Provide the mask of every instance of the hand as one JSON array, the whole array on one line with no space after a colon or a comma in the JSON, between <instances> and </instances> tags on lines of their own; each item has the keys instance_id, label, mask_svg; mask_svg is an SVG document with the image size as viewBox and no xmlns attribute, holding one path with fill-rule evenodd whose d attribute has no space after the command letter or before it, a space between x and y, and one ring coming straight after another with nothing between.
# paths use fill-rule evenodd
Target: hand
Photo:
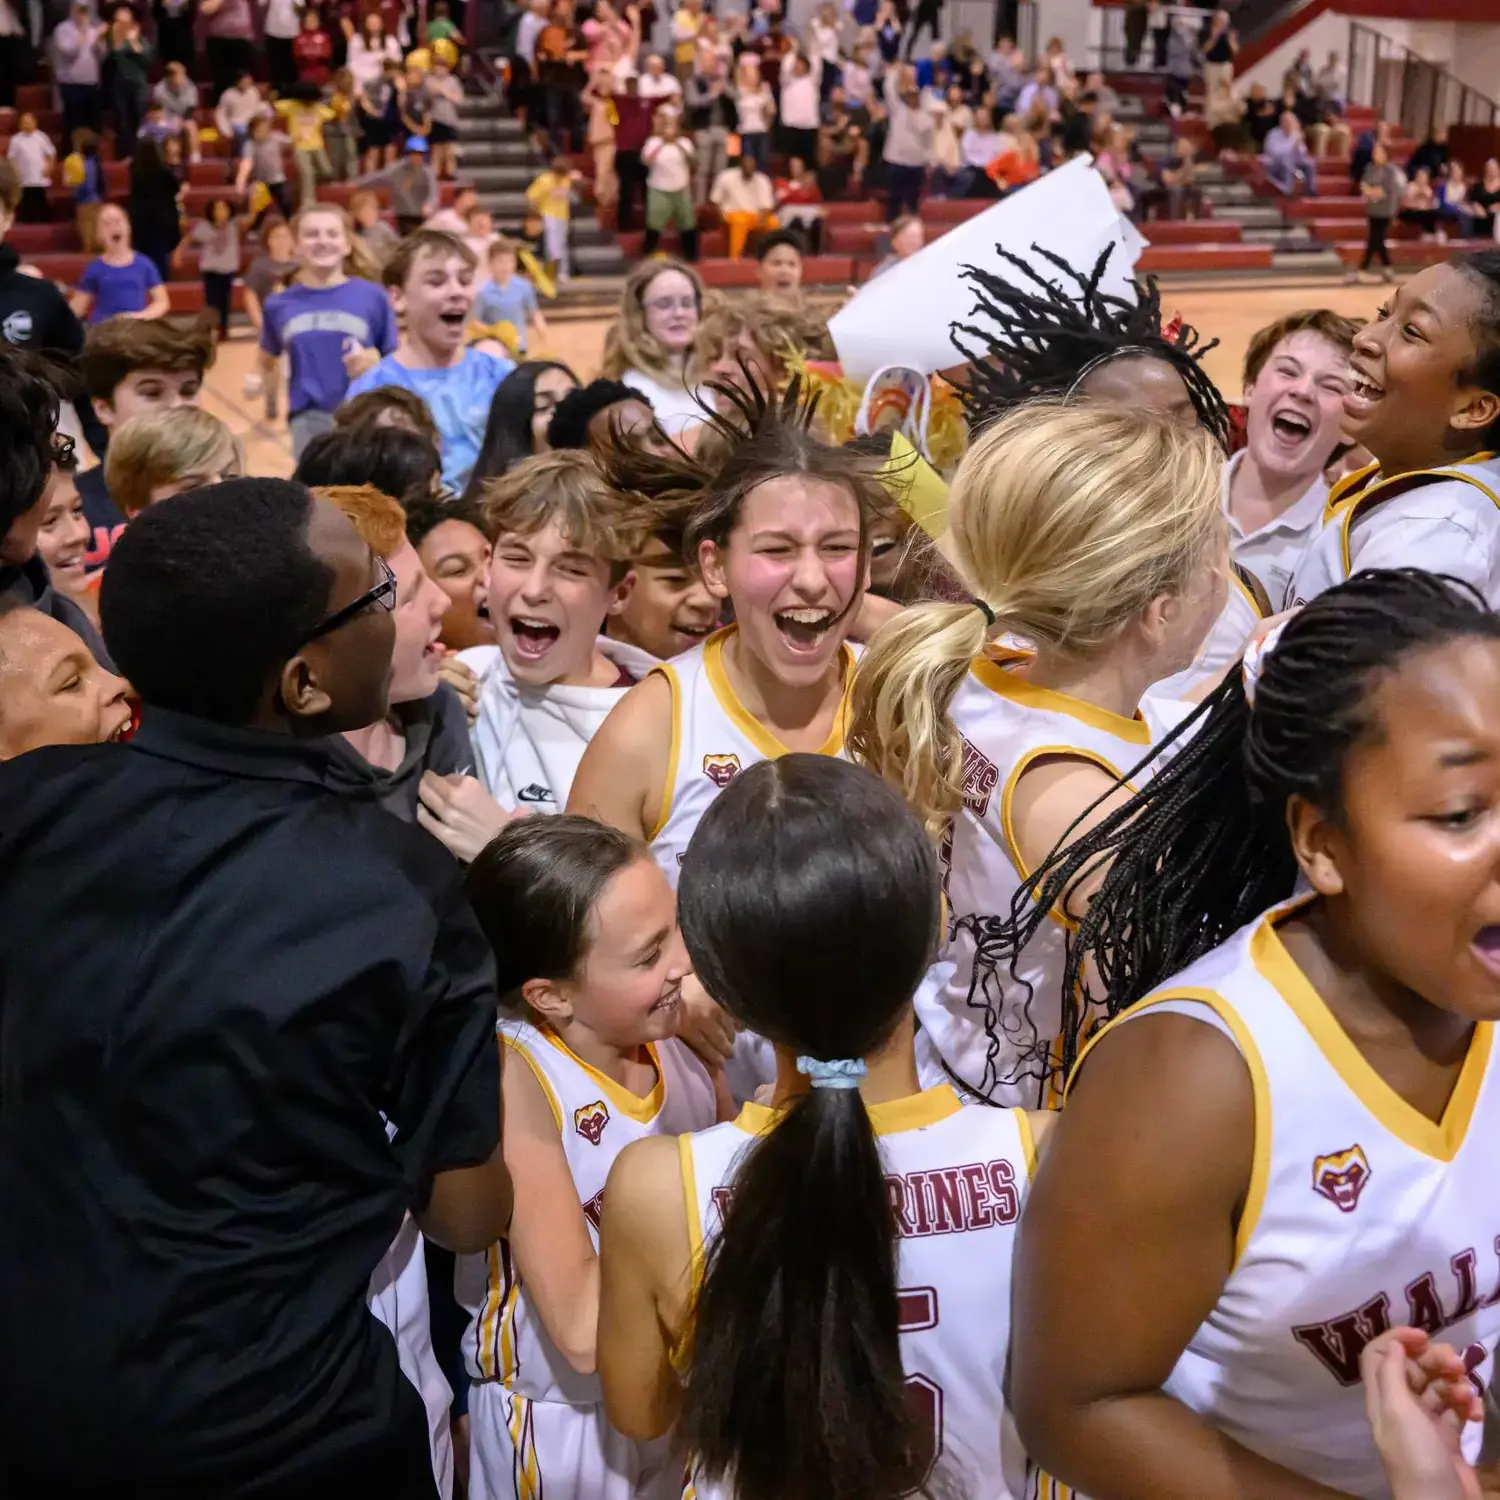
<instances>
[{"instance_id":1,"label":"hand","mask_svg":"<svg viewBox=\"0 0 1500 1500\"><path fill-rule=\"evenodd\" d=\"M500 806L478 780L461 774L443 775L429 771L424 773L419 788L418 823L433 835L461 861L471 862L494 837L516 817L528 815L523 812L510 812Z\"/></svg>"},{"instance_id":2,"label":"hand","mask_svg":"<svg viewBox=\"0 0 1500 1500\"><path fill-rule=\"evenodd\" d=\"M735 1037L738 1027L708 995L695 974L690 973L684 978L676 1033L711 1069L726 1062L732 1054Z\"/></svg>"},{"instance_id":3,"label":"hand","mask_svg":"<svg viewBox=\"0 0 1500 1500\"><path fill-rule=\"evenodd\" d=\"M471 724L478 718L480 697L480 683L477 674L454 654L450 652L444 656L439 665L439 677L457 693L465 709L468 720Z\"/></svg>"},{"instance_id":4,"label":"hand","mask_svg":"<svg viewBox=\"0 0 1500 1500\"><path fill-rule=\"evenodd\" d=\"M1362 1352L1360 1362L1367 1412L1377 1449L1390 1477L1393 1500L1483 1500L1476 1471L1461 1457L1460 1440L1466 1422L1481 1419L1484 1405L1468 1378L1463 1359L1448 1345L1433 1343L1423 1330L1399 1326L1371 1341Z\"/></svg>"},{"instance_id":5,"label":"hand","mask_svg":"<svg viewBox=\"0 0 1500 1500\"><path fill-rule=\"evenodd\" d=\"M381 357L377 350L365 346L352 336L347 336L344 341L342 358L348 377L351 381L377 365Z\"/></svg>"}]
</instances>

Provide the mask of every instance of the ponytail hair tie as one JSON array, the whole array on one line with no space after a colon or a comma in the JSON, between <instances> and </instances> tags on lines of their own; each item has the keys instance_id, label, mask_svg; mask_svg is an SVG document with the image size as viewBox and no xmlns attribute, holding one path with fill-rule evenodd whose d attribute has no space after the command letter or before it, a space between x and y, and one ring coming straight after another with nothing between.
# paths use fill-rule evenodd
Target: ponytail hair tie
<instances>
[{"instance_id":1,"label":"ponytail hair tie","mask_svg":"<svg viewBox=\"0 0 1500 1500\"><path fill-rule=\"evenodd\" d=\"M968 602L983 614L989 627L993 627L998 623L996 614L990 606L983 600L975 596Z\"/></svg>"},{"instance_id":2,"label":"ponytail hair tie","mask_svg":"<svg viewBox=\"0 0 1500 1500\"><path fill-rule=\"evenodd\" d=\"M821 1060L803 1054L797 1058L797 1070L809 1078L813 1089L825 1088L845 1090L858 1088L858 1080L866 1075L866 1063L861 1059Z\"/></svg>"},{"instance_id":3,"label":"ponytail hair tie","mask_svg":"<svg viewBox=\"0 0 1500 1500\"><path fill-rule=\"evenodd\" d=\"M1285 620L1247 647L1242 658L1241 669L1243 692L1248 705L1253 707L1257 688L1267 660L1279 642L1286 622Z\"/></svg>"}]
</instances>

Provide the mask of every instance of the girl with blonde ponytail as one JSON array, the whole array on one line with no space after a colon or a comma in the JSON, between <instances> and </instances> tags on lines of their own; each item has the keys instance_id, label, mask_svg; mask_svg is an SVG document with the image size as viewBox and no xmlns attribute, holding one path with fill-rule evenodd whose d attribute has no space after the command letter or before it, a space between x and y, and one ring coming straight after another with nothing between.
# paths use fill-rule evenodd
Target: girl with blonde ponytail
<instances>
[{"instance_id":1,"label":"girl with blonde ponytail","mask_svg":"<svg viewBox=\"0 0 1500 1500\"><path fill-rule=\"evenodd\" d=\"M1026 895L1027 878L1054 850L1107 815L1119 797L1116 781L1148 775L1154 747L1187 712L1181 705L1146 698L1148 686L1188 665L1224 603L1228 539L1219 501L1220 451L1207 432L1164 414L1074 401L1029 403L1000 418L970 447L950 492L950 556L975 594L971 604L927 604L908 609L877 633L856 675L849 743L852 755L898 788L941 843L950 918L941 980L918 995L925 1068L941 1069L994 1104L1037 1106L1057 1102L1055 1041L1061 1029L1060 983L1070 930L1099 870L1085 871L1019 954L1001 952L996 936Z\"/></svg>"}]
</instances>

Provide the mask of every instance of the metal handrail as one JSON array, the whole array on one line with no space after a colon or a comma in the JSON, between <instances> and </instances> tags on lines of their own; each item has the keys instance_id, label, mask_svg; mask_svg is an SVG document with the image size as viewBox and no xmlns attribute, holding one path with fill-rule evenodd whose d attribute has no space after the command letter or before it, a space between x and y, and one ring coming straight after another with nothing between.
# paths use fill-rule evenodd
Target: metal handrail
<instances>
[{"instance_id":1,"label":"metal handrail","mask_svg":"<svg viewBox=\"0 0 1500 1500\"><path fill-rule=\"evenodd\" d=\"M1409 48L1356 21L1350 21L1347 98L1349 102L1373 107L1380 118L1399 123L1407 134L1422 140L1440 126L1471 125L1494 127L1500 123L1500 104L1464 83L1443 66L1422 57Z\"/></svg>"},{"instance_id":2,"label":"metal handrail","mask_svg":"<svg viewBox=\"0 0 1500 1500\"><path fill-rule=\"evenodd\" d=\"M1126 62L1124 22L1127 8L1122 6L1096 6L1094 13L1100 25L1099 41L1093 48L1095 68L1107 72L1130 71L1153 73L1158 71L1152 64L1154 45L1150 32L1146 34L1141 56L1132 69ZM1196 36L1211 14L1200 6L1180 5L1163 5L1160 12L1170 24L1181 18L1188 20Z\"/></svg>"}]
</instances>

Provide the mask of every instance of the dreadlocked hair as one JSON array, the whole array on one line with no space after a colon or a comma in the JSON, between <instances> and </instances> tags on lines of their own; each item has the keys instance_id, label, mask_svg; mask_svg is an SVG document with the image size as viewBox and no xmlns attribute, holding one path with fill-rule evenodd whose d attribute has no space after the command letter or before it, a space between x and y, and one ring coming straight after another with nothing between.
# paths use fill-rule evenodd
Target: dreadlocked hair
<instances>
[{"instance_id":1,"label":"dreadlocked hair","mask_svg":"<svg viewBox=\"0 0 1500 1500\"><path fill-rule=\"evenodd\" d=\"M628 435L612 433L600 446L599 461L611 485L633 499L645 531L663 541L690 566L697 567L703 542L726 546L748 495L761 484L785 477L800 477L838 485L850 493L858 508L861 571L868 562L872 523L898 509L880 478L881 461L826 444L812 430L819 398L795 376L782 394L767 390L743 363L739 382L709 381L706 388L722 402L720 410L705 406L705 420L693 453L657 445L656 451L633 445Z\"/></svg>"},{"instance_id":2,"label":"dreadlocked hair","mask_svg":"<svg viewBox=\"0 0 1500 1500\"><path fill-rule=\"evenodd\" d=\"M1333 817L1341 813L1344 765L1350 750L1379 731L1371 699L1379 681L1412 654L1466 638L1500 640L1500 618L1467 583L1415 569L1365 571L1315 598L1288 621L1261 666L1250 701L1241 671L1233 671L1193 714L1150 753L1157 761L1172 744L1180 746L1138 793L1071 842L1068 832L1019 893L1000 939L1013 964L1048 913L1078 881L1107 866L1102 883L1070 936L1063 986L1062 1071L1071 1072L1087 1023L1123 1011L1294 890L1298 869L1287 830L1287 801L1298 796ZM1084 996L1085 959L1092 957L1103 987L1103 996ZM1126 785L1143 767L1135 767L1121 781Z\"/></svg>"},{"instance_id":3,"label":"dreadlocked hair","mask_svg":"<svg viewBox=\"0 0 1500 1500\"><path fill-rule=\"evenodd\" d=\"M964 769L961 737L947 711L961 683L986 644L992 623L1035 646L1081 658L1102 657L1155 597L1181 594L1223 552L1224 530L1219 494L1221 457L1207 435L1156 412L1082 406L1053 400L1017 408L982 432L956 470L949 493L949 555L975 597L965 602L920 604L907 608L875 634L856 674L848 742L854 758L896 786L934 834L962 806Z\"/></svg>"},{"instance_id":4,"label":"dreadlocked hair","mask_svg":"<svg viewBox=\"0 0 1500 1500\"><path fill-rule=\"evenodd\" d=\"M1157 358L1171 365L1183 379L1200 422L1227 453L1232 433L1227 406L1200 361L1219 341L1202 342L1196 330L1179 321L1173 331L1163 331L1160 290L1154 278L1134 281L1135 301L1103 291L1100 285L1115 246L1107 246L1086 276L1056 255L1033 244L1032 255L1056 268L1063 280L1049 280L1028 261L997 246L995 251L1019 276L1016 280L970 265L962 271L975 290L974 316L986 318L992 327L956 322L950 326L954 343L970 362L968 383L957 390L975 430L1021 403L1041 397L1069 395L1089 368L1123 357Z\"/></svg>"}]
</instances>

